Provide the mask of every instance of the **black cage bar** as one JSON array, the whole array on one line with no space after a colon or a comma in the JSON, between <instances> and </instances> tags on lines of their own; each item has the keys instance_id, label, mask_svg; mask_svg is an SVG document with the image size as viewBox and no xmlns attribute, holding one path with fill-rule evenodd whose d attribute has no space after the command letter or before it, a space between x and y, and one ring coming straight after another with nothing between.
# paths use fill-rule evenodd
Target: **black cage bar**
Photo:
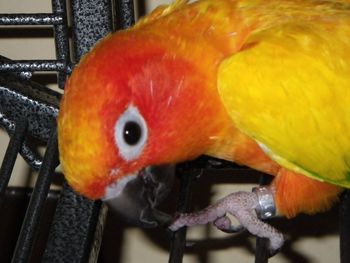
<instances>
[{"instance_id":1,"label":"black cage bar","mask_svg":"<svg viewBox=\"0 0 350 263\"><path fill-rule=\"evenodd\" d=\"M72 23L73 57L70 53L69 40L69 28L67 22L67 8L65 0L52 0L53 13L19 14L0 14L0 26L15 25L49 25L53 27L55 40L56 60L22 60L16 61L0 56L0 125L11 138L0 168L0 208L4 207L7 186L18 154L21 154L33 170L39 170L37 182L30 194L30 198L13 253L12 262L30 262L44 212L44 206L49 200L48 196L58 162L58 154L55 121L58 113L60 94L32 81L32 72L41 71L57 72L57 82L60 88L64 88L64 83L73 66L73 62L77 62L99 39L115 29L123 29L131 26L135 22L133 0L71 0ZM64 182L51 223L50 230L40 260L44 262L97 262L108 209L97 201L93 202L78 195ZM231 164L202 159L179 166L177 170L181 183L178 205L178 212L185 212L189 210L193 184L199 172L208 169L233 168ZM343 196L340 208L340 245L341 263L350 262L350 195L348 190ZM171 235L170 241L169 263L181 263L186 249L186 229L184 228ZM257 239L255 263L269 262L265 239ZM42 158L30 144L32 137L47 144L45 155Z\"/></svg>"}]
</instances>

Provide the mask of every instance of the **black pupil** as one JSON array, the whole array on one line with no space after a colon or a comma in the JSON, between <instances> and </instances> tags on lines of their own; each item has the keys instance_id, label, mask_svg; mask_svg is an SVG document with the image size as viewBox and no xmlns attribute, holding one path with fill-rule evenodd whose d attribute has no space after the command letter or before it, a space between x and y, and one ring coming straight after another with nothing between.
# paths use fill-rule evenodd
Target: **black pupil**
<instances>
[{"instance_id":1,"label":"black pupil","mask_svg":"<svg viewBox=\"0 0 350 263\"><path fill-rule=\"evenodd\" d=\"M139 124L133 121L130 121L125 124L123 134L125 142L130 145L134 145L138 143L141 137L141 128Z\"/></svg>"}]
</instances>

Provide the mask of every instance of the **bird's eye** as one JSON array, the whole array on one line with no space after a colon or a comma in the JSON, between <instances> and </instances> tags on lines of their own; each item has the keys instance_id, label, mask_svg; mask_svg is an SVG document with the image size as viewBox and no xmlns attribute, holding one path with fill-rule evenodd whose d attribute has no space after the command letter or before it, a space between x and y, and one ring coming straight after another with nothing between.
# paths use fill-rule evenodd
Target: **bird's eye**
<instances>
[{"instance_id":1,"label":"bird's eye","mask_svg":"<svg viewBox=\"0 0 350 263\"><path fill-rule=\"evenodd\" d=\"M137 144L141 138L142 134L142 129L138 123L134 121L128 121L124 126L124 132L123 130L124 138L125 142L129 145L132 146Z\"/></svg>"},{"instance_id":2,"label":"bird's eye","mask_svg":"<svg viewBox=\"0 0 350 263\"><path fill-rule=\"evenodd\" d=\"M121 155L125 160L130 161L137 158L141 154L144 147L147 141L148 133L147 125L143 117L135 106L129 106L126 110L120 117L116 123L114 133L115 141Z\"/></svg>"}]
</instances>

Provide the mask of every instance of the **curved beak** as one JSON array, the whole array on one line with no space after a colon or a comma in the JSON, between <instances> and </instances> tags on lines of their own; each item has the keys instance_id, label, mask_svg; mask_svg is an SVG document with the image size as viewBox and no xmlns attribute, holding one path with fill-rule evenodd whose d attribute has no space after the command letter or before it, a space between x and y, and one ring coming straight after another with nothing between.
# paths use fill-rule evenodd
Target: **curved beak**
<instances>
[{"instance_id":1,"label":"curved beak","mask_svg":"<svg viewBox=\"0 0 350 263\"><path fill-rule=\"evenodd\" d=\"M164 165L162 166L151 166L144 169L135 174L127 176L116 183L107 187L106 196L102 200L107 203L108 207L113 211L122 216L129 223L146 228L150 228L169 225L174 218L156 209L160 202L163 201L170 191L173 183L175 172L175 165Z\"/></svg>"}]
</instances>

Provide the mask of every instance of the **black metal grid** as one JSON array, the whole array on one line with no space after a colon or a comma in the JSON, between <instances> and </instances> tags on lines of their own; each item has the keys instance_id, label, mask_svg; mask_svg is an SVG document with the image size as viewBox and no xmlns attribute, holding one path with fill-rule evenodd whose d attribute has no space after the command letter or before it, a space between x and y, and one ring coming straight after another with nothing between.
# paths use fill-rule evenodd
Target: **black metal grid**
<instances>
[{"instance_id":1,"label":"black metal grid","mask_svg":"<svg viewBox=\"0 0 350 263\"><path fill-rule=\"evenodd\" d=\"M58 164L57 142L55 128L55 120L61 95L29 80L33 72L40 71L54 71L58 73L58 81L59 87L63 87L67 75L71 69L68 36L66 0L52 0L53 14L0 14L0 25L52 25L54 31L57 60L26 60L14 61L1 57L0 74L0 125L8 132L11 137L1 168L0 178L2 201L4 197L4 192L9 180L17 154L20 153L33 169L40 169L38 178L32 194L12 258L12 262L29 262L47 195L51 184L55 168ZM99 238L94 233L101 235L97 230L102 228L106 209L101 209L101 202L93 202L77 195L65 184L62 190L50 230L46 247L41 260L43 262L86 262L99 255L90 252L100 246ZM86 1L72 0L74 49L76 61L98 40L112 30L111 2L106 0L94 1ZM47 149L43 160L27 143L28 135L47 143Z\"/></svg>"},{"instance_id":2,"label":"black metal grid","mask_svg":"<svg viewBox=\"0 0 350 263\"><path fill-rule=\"evenodd\" d=\"M43 209L53 178L54 170L58 163L58 158L55 119L57 115L60 95L30 80L34 71L53 71L58 73L58 84L62 89L67 75L71 72L72 64L69 50L66 0L52 0L53 14L0 14L0 25L51 25L54 29L56 52L57 60L27 60L13 61L0 56L0 126L6 130L11 138L0 169L0 204L2 208L6 188L19 152L34 170L40 169L39 176L32 194L13 255L12 262L29 262ZM42 257L42 262L96 262L101 241L105 218L107 209L98 202L93 202L75 194L68 185L64 184L51 227L45 251ZM134 23L133 1L123 0L112 2L108 0L71 0L74 61L78 61L81 56L88 51L95 42L115 28L122 29L129 27ZM199 169L205 169L212 166L205 158L194 163L183 165L178 169L178 174L181 179L181 186L178 207L178 212L186 212L189 207L190 197L192 192L191 187ZM350 209L350 195L348 190L343 196L340 213L341 227L340 236L341 262L350 262ZM186 233L186 227L172 234L169 262L174 263L181 262L185 251ZM266 240L257 238L255 263L261 263L268 262L268 254L266 248ZM28 136L36 138L47 143L46 153L43 159L29 146ZM214 164L215 168L230 167L230 164L225 164L220 167Z\"/></svg>"}]
</instances>

